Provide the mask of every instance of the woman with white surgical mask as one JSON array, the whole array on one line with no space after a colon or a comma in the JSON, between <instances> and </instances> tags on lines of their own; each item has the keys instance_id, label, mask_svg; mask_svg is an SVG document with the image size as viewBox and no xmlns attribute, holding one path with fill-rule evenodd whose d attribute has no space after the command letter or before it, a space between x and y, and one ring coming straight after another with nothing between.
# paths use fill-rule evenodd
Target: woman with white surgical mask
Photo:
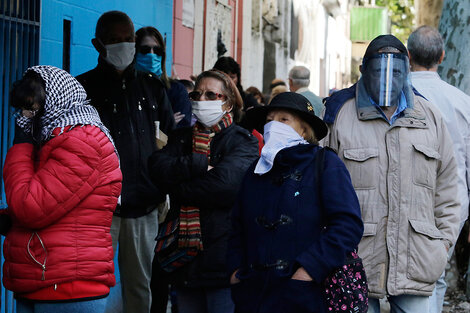
<instances>
[{"instance_id":1,"label":"woman with white surgical mask","mask_svg":"<svg viewBox=\"0 0 470 313\"><path fill-rule=\"evenodd\" d=\"M239 195L233 208L231 219L232 225L227 257L228 269L231 273L232 296L237 312L252 313L269 313L273 312L294 313L316 313L339 312L353 307L346 304L342 297L333 299L328 292L327 278L357 255L352 253L362 238L363 228L358 200L345 165L333 151L322 149L317 142L325 137L328 130L326 124L314 114L314 107L304 96L291 92L284 92L274 97L269 104L247 111L247 118L260 132L264 132L265 145L262 150L260 159L249 168L240 187ZM357 285L349 284L343 287L364 290L364 294L354 298L359 304L354 303L354 312L363 313L367 311L367 288L365 280ZM360 276L354 276L357 282Z\"/></svg>"},{"instance_id":2,"label":"woman with white surgical mask","mask_svg":"<svg viewBox=\"0 0 470 313\"><path fill-rule=\"evenodd\" d=\"M166 148L153 153L149 160L149 170L154 183L168 192L170 196L171 207L157 240L156 258L162 269L170 273L171 285L175 286L178 309L180 313L234 313L234 306L230 296L229 277L226 267L228 236L230 227L229 218L238 191L239 185L247 169L258 157L258 143L254 136L236 124L240 119L243 105L241 97L235 84L225 73L215 70L209 70L199 75L196 81L194 91L189 94L197 121L192 128L180 128L171 133ZM178 251L173 251L170 244L167 249L161 248L168 237L174 238L173 234L166 234L165 230L175 229L167 226L173 225L176 220L179 226L176 231ZM173 259L165 256L176 253L185 257Z\"/></svg>"},{"instance_id":3,"label":"woman with white surgical mask","mask_svg":"<svg viewBox=\"0 0 470 313\"><path fill-rule=\"evenodd\" d=\"M233 121L233 114L231 114L233 108L233 104L223 92L223 82L216 78L212 77L202 78L200 83L196 87L194 91L189 94L189 95L192 100L192 111L201 125L207 128L211 127L218 123L225 115L231 116Z\"/></svg>"}]
</instances>

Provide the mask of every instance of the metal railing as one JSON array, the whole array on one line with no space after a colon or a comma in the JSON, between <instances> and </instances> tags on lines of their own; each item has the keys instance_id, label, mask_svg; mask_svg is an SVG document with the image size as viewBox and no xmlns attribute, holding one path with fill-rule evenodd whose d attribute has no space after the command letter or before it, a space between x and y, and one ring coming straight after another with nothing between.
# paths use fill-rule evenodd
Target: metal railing
<instances>
[{"instance_id":1,"label":"metal railing","mask_svg":"<svg viewBox=\"0 0 470 313\"><path fill-rule=\"evenodd\" d=\"M0 158L1 162L0 173L3 178L3 165L7 150L12 144L14 132L14 126L13 111L9 105L9 92L11 88L11 84L22 76L23 72L30 66L38 64L39 58L40 11L41 5L40 0L0 0ZM1 313L14 312L14 302L11 292L6 292L2 285L1 294ZM0 209L6 208L6 202L4 188L2 179L0 179ZM0 248L0 257L2 251ZM3 261L3 255L1 259Z\"/></svg>"}]
</instances>

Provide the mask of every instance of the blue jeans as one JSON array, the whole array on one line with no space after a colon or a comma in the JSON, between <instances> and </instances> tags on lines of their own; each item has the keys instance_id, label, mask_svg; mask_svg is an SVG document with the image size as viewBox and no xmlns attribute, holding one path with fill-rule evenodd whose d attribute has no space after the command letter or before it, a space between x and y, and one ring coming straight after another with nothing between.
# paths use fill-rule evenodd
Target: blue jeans
<instances>
[{"instance_id":1,"label":"blue jeans","mask_svg":"<svg viewBox=\"0 0 470 313\"><path fill-rule=\"evenodd\" d=\"M441 313L442 311L444 301L444 297L446 292L447 286L445 279L445 271L444 271L441 276L436 282L436 285L433 291L433 293L430 297L430 308L429 313Z\"/></svg>"},{"instance_id":2,"label":"blue jeans","mask_svg":"<svg viewBox=\"0 0 470 313\"><path fill-rule=\"evenodd\" d=\"M16 301L17 305L16 313L61 313L65 312L70 313L103 313L105 310L106 302L106 298L84 301L52 303L47 303L30 301L18 300Z\"/></svg>"},{"instance_id":3,"label":"blue jeans","mask_svg":"<svg viewBox=\"0 0 470 313\"><path fill-rule=\"evenodd\" d=\"M403 295L398 296L388 296L389 303L391 308L390 313L423 313L428 312L429 308L429 297L425 296ZM379 299L369 298L369 306L368 313L380 313L380 308Z\"/></svg>"},{"instance_id":4,"label":"blue jeans","mask_svg":"<svg viewBox=\"0 0 470 313\"><path fill-rule=\"evenodd\" d=\"M176 296L179 313L233 313L235 308L231 296L231 288L176 288Z\"/></svg>"}]
</instances>

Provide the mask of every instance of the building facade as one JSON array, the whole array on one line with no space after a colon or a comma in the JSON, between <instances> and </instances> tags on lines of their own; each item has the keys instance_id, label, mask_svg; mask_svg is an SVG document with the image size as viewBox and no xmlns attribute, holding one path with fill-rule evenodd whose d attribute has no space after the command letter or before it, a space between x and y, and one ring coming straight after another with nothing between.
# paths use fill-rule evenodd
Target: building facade
<instances>
[{"instance_id":1,"label":"building facade","mask_svg":"<svg viewBox=\"0 0 470 313\"><path fill-rule=\"evenodd\" d=\"M173 25L174 35L174 47L173 45L174 61L172 72L172 76L182 79L188 79L192 75L196 75L205 70L212 68L218 58L223 55L229 55L233 57L240 63L243 41L241 37L241 33L243 26L243 6L246 1L224 0L175 0Z\"/></svg>"},{"instance_id":2,"label":"building facade","mask_svg":"<svg viewBox=\"0 0 470 313\"><path fill-rule=\"evenodd\" d=\"M349 17L350 5L348 0L225 0L175 0L174 15L174 64L172 73L175 77L187 79L191 76L211 68L220 55L232 56L241 66L241 82L244 87L254 86L266 93L273 78L287 79L289 69L295 65L306 65L311 71L311 82L310 89L321 96L327 96L330 89L346 87L350 82L351 44L349 37Z\"/></svg>"}]
</instances>

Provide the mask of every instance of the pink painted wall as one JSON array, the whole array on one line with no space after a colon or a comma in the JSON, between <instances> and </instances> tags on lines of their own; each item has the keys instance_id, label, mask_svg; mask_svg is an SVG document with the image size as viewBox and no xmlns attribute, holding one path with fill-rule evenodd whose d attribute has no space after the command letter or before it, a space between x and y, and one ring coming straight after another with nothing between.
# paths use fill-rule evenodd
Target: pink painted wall
<instances>
[{"instance_id":1,"label":"pink painted wall","mask_svg":"<svg viewBox=\"0 0 470 313\"><path fill-rule=\"evenodd\" d=\"M174 15L173 32L174 36L173 45L173 64L172 75L176 76L180 79L189 79L189 76L193 74L193 56L194 34L194 29L186 27L182 25L182 6L183 0L174 0Z\"/></svg>"},{"instance_id":2,"label":"pink painted wall","mask_svg":"<svg viewBox=\"0 0 470 313\"><path fill-rule=\"evenodd\" d=\"M241 62L242 60L242 47L243 39L242 41L243 35L243 0L238 1L238 31L236 41L237 39L238 43L235 60L242 66Z\"/></svg>"},{"instance_id":3,"label":"pink painted wall","mask_svg":"<svg viewBox=\"0 0 470 313\"><path fill-rule=\"evenodd\" d=\"M174 36L173 45L173 62L172 75L178 76L181 79L189 79L189 76L193 74L197 75L199 73L192 73L193 69L194 29L189 28L182 25L182 6L183 0L174 0L174 15L173 32ZM233 9L231 18L232 28L231 49L226 54L235 58L239 64L241 63L243 19L243 0L229 0L228 3ZM238 24L236 20L237 16L236 12L238 9ZM235 41L238 41L237 47L235 47ZM236 37L236 28L238 28L238 32ZM202 61L204 63L204 56Z\"/></svg>"},{"instance_id":4,"label":"pink painted wall","mask_svg":"<svg viewBox=\"0 0 470 313\"><path fill-rule=\"evenodd\" d=\"M229 0L228 4L232 7L232 26L231 51L229 51L229 55L231 56L241 65L242 42L243 28L243 0ZM238 12L238 22L237 19L237 10Z\"/></svg>"},{"instance_id":5,"label":"pink painted wall","mask_svg":"<svg viewBox=\"0 0 470 313\"><path fill-rule=\"evenodd\" d=\"M229 51L230 56L231 56L236 59L235 45L236 23L236 1L234 0L229 0L228 3L232 8L232 30L231 47L231 51Z\"/></svg>"}]
</instances>

